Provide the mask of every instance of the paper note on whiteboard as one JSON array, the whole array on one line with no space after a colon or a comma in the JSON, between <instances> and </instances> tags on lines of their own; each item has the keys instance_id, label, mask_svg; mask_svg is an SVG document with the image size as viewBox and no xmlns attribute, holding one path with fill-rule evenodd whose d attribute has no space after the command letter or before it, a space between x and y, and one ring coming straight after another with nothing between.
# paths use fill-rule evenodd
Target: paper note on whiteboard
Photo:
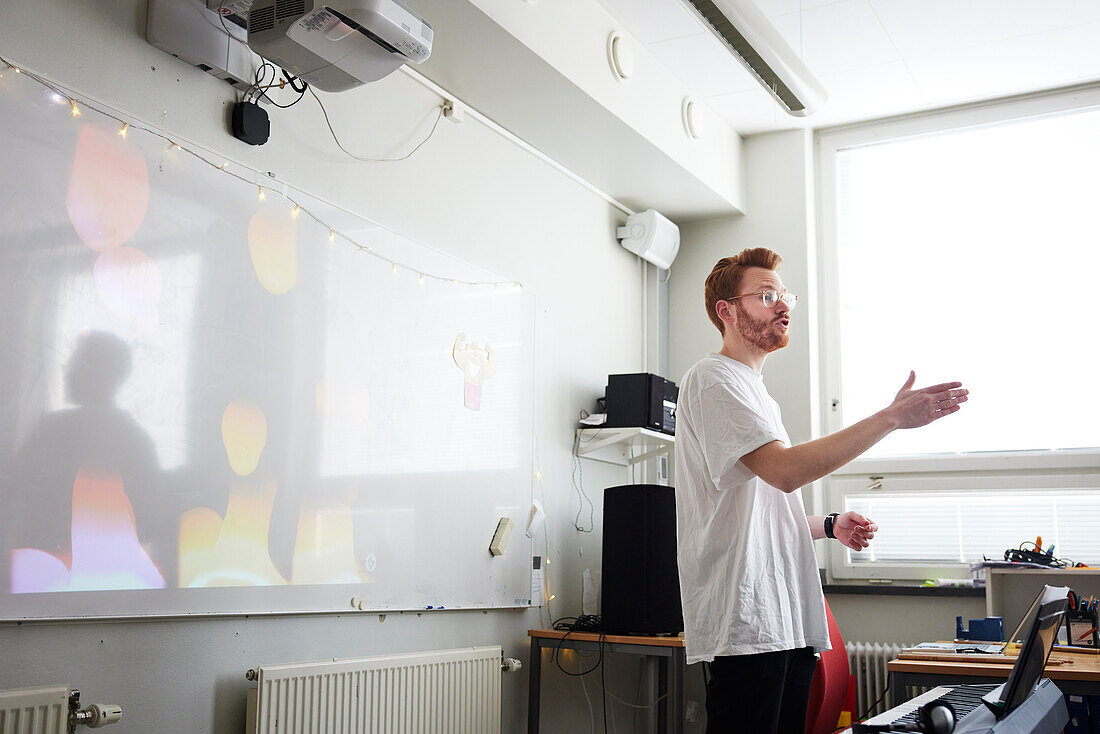
<instances>
[{"instance_id":1,"label":"paper note on whiteboard","mask_svg":"<svg viewBox=\"0 0 1100 734\"><path fill-rule=\"evenodd\" d=\"M526 534L528 538L533 538L545 519L545 513L542 505L540 501L535 499L532 504L530 519L526 529Z\"/></svg>"}]
</instances>

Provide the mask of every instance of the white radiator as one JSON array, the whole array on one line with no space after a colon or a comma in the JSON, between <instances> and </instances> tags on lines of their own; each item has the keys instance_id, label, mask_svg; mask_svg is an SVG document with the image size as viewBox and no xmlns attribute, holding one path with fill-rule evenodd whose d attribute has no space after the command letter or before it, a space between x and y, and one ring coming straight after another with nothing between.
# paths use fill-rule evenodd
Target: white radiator
<instances>
[{"instance_id":1,"label":"white radiator","mask_svg":"<svg viewBox=\"0 0 1100 734\"><path fill-rule=\"evenodd\" d=\"M258 686L249 692L246 734L501 734L501 647L493 646L318 662L264 666L254 671Z\"/></svg>"},{"instance_id":2,"label":"white radiator","mask_svg":"<svg viewBox=\"0 0 1100 734\"><path fill-rule=\"evenodd\" d=\"M910 646L902 643L891 643L847 642L846 646L851 674L855 677L856 697L856 716L864 715L872 704L882 697L888 683L887 662L897 658L902 649ZM884 697L867 715L872 716L885 711L889 708Z\"/></svg>"},{"instance_id":3,"label":"white radiator","mask_svg":"<svg viewBox=\"0 0 1100 734\"><path fill-rule=\"evenodd\" d=\"M41 686L39 687L15 689L0 691L0 734L67 734L68 729L69 697L69 690L67 686Z\"/></svg>"},{"instance_id":4,"label":"white radiator","mask_svg":"<svg viewBox=\"0 0 1100 734\"><path fill-rule=\"evenodd\" d=\"M122 709L119 705L95 703L81 709L80 692L62 685L0 690L0 734L67 734L79 725L97 728L119 722L122 717Z\"/></svg>"}]
</instances>

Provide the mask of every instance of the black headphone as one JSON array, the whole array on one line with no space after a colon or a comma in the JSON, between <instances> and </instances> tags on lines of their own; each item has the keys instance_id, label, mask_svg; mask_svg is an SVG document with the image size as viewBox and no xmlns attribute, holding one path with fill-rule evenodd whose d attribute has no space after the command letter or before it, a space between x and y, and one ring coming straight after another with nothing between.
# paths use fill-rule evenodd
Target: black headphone
<instances>
[{"instance_id":1,"label":"black headphone","mask_svg":"<svg viewBox=\"0 0 1100 734\"><path fill-rule=\"evenodd\" d=\"M957 719L955 711L951 704L943 700L935 700L917 709L917 721L910 723L880 724L867 724L855 723L852 727L853 734L869 734L875 732L923 732L927 734L950 734L954 731Z\"/></svg>"}]
</instances>

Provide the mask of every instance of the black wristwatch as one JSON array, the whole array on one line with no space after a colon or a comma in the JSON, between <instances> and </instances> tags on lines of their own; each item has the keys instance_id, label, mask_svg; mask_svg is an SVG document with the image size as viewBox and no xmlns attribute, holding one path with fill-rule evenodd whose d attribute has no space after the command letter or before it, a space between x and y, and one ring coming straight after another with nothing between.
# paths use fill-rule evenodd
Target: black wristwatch
<instances>
[{"instance_id":1,"label":"black wristwatch","mask_svg":"<svg viewBox=\"0 0 1100 734\"><path fill-rule=\"evenodd\" d=\"M834 512L824 517L824 532L826 537L836 539L836 536L833 530L835 518L837 518L839 514Z\"/></svg>"}]
</instances>

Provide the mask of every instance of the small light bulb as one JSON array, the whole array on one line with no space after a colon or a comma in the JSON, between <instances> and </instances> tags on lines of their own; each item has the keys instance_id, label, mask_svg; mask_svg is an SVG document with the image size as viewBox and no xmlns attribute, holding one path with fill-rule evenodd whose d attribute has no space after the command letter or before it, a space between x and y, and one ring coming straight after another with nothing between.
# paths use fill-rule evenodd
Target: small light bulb
<instances>
[{"instance_id":1,"label":"small light bulb","mask_svg":"<svg viewBox=\"0 0 1100 734\"><path fill-rule=\"evenodd\" d=\"M392 271L394 275L398 275L398 267L396 263L392 263Z\"/></svg>"},{"instance_id":2,"label":"small light bulb","mask_svg":"<svg viewBox=\"0 0 1100 734\"><path fill-rule=\"evenodd\" d=\"M71 113L73 117L77 117L81 115L81 112L75 100L71 100Z\"/></svg>"},{"instance_id":3,"label":"small light bulb","mask_svg":"<svg viewBox=\"0 0 1100 734\"><path fill-rule=\"evenodd\" d=\"M124 123L122 127L121 127L119 131L119 135L125 139L127 136L127 132L130 126L129 123Z\"/></svg>"},{"instance_id":4,"label":"small light bulb","mask_svg":"<svg viewBox=\"0 0 1100 734\"><path fill-rule=\"evenodd\" d=\"M556 595L552 594L551 594L548 600L549 601L553 601L556 597Z\"/></svg>"},{"instance_id":5,"label":"small light bulb","mask_svg":"<svg viewBox=\"0 0 1100 734\"><path fill-rule=\"evenodd\" d=\"M371 252L373 252L373 247L368 245L366 248L366 251Z\"/></svg>"},{"instance_id":6,"label":"small light bulb","mask_svg":"<svg viewBox=\"0 0 1100 734\"><path fill-rule=\"evenodd\" d=\"M264 189L261 185L258 188L258 198L260 201L264 201L266 197Z\"/></svg>"},{"instance_id":7,"label":"small light bulb","mask_svg":"<svg viewBox=\"0 0 1100 734\"><path fill-rule=\"evenodd\" d=\"M300 205L296 204L291 211L291 217L295 220L299 214L301 209Z\"/></svg>"},{"instance_id":8,"label":"small light bulb","mask_svg":"<svg viewBox=\"0 0 1100 734\"><path fill-rule=\"evenodd\" d=\"M518 282L514 283L514 288L517 292L518 291L522 290L522 285Z\"/></svg>"},{"instance_id":9,"label":"small light bulb","mask_svg":"<svg viewBox=\"0 0 1100 734\"><path fill-rule=\"evenodd\" d=\"M228 162L224 162L219 166L217 167L222 170L223 170L227 168L229 164Z\"/></svg>"},{"instance_id":10,"label":"small light bulb","mask_svg":"<svg viewBox=\"0 0 1100 734\"><path fill-rule=\"evenodd\" d=\"M537 480L541 481L542 477L542 475L541 471L537 471L535 475Z\"/></svg>"},{"instance_id":11,"label":"small light bulb","mask_svg":"<svg viewBox=\"0 0 1100 734\"><path fill-rule=\"evenodd\" d=\"M334 228L330 228L330 232L329 237L330 242L334 242L335 238L335 230Z\"/></svg>"},{"instance_id":12,"label":"small light bulb","mask_svg":"<svg viewBox=\"0 0 1100 734\"><path fill-rule=\"evenodd\" d=\"M16 74L22 73L21 69L20 68L16 66L17 67L13 67Z\"/></svg>"},{"instance_id":13,"label":"small light bulb","mask_svg":"<svg viewBox=\"0 0 1100 734\"><path fill-rule=\"evenodd\" d=\"M182 150L182 146L181 146L177 143L173 143L172 145L172 149L175 150Z\"/></svg>"},{"instance_id":14,"label":"small light bulb","mask_svg":"<svg viewBox=\"0 0 1100 734\"><path fill-rule=\"evenodd\" d=\"M549 566L551 562L549 558L547 558L545 562L547 566Z\"/></svg>"},{"instance_id":15,"label":"small light bulb","mask_svg":"<svg viewBox=\"0 0 1100 734\"><path fill-rule=\"evenodd\" d=\"M422 273L418 278L418 285L423 286L425 281L425 277Z\"/></svg>"}]
</instances>

